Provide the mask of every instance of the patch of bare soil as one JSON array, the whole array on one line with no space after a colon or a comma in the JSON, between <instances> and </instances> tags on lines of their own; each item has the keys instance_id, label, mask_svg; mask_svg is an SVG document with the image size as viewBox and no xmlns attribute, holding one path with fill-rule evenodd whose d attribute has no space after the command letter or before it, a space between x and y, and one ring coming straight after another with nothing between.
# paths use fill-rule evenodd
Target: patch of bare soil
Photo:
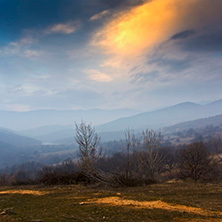
<instances>
[{"instance_id":1,"label":"patch of bare soil","mask_svg":"<svg viewBox=\"0 0 222 222\"><path fill-rule=\"evenodd\" d=\"M0 191L0 195L3 194L20 194L25 195L23 194L35 195L40 196L48 194L48 192L45 192L33 190L7 190L5 191Z\"/></svg>"},{"instance_id":2,"label":"patch of bare soil","mask_svg":"<svg viewBox=\"0 0 222 222\"><path fill-rule=\"evenodd\" d=\"M171 211L176 211L183 212L192 213L205 216L222 216L222 212L209 210L207 209L200 208L183 205L179 205L167 203L160 200L156 201L138 201L134 200L124 199L120 197L113 196L113 197L100 198L96 199L92 199L85 203L107 204L113 206L122 206L147 209L156 209L154 208L161 209Z\"/></svg>"}]
</instances>

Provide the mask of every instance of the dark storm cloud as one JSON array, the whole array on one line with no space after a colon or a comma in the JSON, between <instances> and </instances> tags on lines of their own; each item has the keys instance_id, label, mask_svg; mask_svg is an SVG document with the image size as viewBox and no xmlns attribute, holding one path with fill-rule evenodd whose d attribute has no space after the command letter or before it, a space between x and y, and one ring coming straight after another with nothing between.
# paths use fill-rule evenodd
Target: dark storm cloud
<instances>
[{"instance_id":1,"label":"dark storm cloud","mask_svg":"<svg viewBox=\"0 0 222 222\"><path fill-rule=\"evenodd\" d=\"M149 61L149 64L155 64L159 67L164 68L164 70L168 73L178 73L183 71L191 67L191 59L187 58L182 60L177 59L173 59L161 58L162 57Z\"/></svg>"},{"instance_id":2,"label":"dark storm cloud","mask_svg":"<svg viewBox=\"0 0 222 222\"><path fill-rule=\"evenodd\" d=\"M206 33L202 35L198 36L195 37L188 40L183 43L184 46L183 46L185 50L194 51L201 52L199 51L210 52L215 52L222 51L222 30L221 32L213 33Z\"/></svg>"},{"instance_id":3,"label":"dark storm cloud","mask_svg":"<svg viewBox=\"0 0 222 222\"><path fill-rule=\"evenodd\" d=\"M209 24L205 24L203 27L198 29L194 31L193 29L184 31L173 35L170 40L172 41L182 49L186 51L206 52L214 52L221 51L222 49L222 28L221 24L222 20L217 18L217 22Z\"/></svg>"},{"instance_id":4,"label":"dark storm cloud","mask_svg":"<svg viewBox=\"0 0 222 222\"><path fill-rule=\"evenodd\" d=\"M173 40L178 39L182 39L187 38L193 35L195 32L194 30L188 30L174 34L171 38Z\"/></svg>"}]
</instances>

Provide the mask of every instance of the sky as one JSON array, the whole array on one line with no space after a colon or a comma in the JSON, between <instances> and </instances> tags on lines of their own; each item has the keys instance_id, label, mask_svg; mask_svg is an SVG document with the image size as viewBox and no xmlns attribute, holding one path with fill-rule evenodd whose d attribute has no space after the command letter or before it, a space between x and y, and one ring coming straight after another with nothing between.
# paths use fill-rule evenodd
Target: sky
<instances>
[{"instance_id":1,"label":"sky","mask_svg":"<svg viewBox=\"0 0 222 222\"><path fill-rule=\"evenodd\" d=\"M0 0L0 110L21 111L44 109L92 109L96 108L107 109L114 109L127 108L141 110L150 110L179 103L188 101L200 103L221 99L222 95L222 0L216 0Z\"/></svg>"}]
</instances>

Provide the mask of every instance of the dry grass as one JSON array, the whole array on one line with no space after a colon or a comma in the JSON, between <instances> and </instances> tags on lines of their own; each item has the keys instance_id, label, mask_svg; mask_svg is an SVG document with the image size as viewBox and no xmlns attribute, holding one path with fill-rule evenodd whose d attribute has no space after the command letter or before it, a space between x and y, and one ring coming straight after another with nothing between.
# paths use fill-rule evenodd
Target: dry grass
<instances>
[{"instance_id":1,"label":"dry grass","mask_svg":"<svg viewBox=\"0 0 222 222\"><path fill-rule=\"evenodd\" d=\"M44 191L43 193L43 191L31 190L25 190L19 189L21 190L10 190L0 191L0 195L3 194L20 194L25 195L23 194L35 195L39 196L48 194L49 192Z\"/></svg>"},{"instance_id":2,"label":"dry grass","mask_svg":"<svg viewBox=\"0 0 222 222\"><path fill-rule=\"evenodd\" d=\"M104 198L92 199L84 203L89 204L87 203L107 204L113 206L129 207L134 208L154 209L156 208L159 209L171 211L178 211L184 213L184 212L188 213L192 213L207 216L213 216L218 215L222 216L222 212L209 210L201 208L186 206L185 205L171 204L159 200L157 201L138 201L120 198L121 197L117 197L113 196L115 197L108 197Z\"/></svg>"},{"instance_id":3,"label":"dry grass","mask_svg":"<svg viewBox=\"0 0 222 222\"><path fill-rule=\"evenodd\" d=\"M86 221L111 222L115 221L122 222L143 222L163 221L176 222L222 222L222 184L202 184L180 183L166 183L164 184L157 184L144 187L126 188L113 189L107 188L84 187L79 185L46 187L34 186L14 187L0 187L0 213L7 209L13 209L12 214L0 215L0 222L12 222L17 221L28 222L41 220L45 222L62 222L77 221L88 222Z\"/></svg>"}]
</instances>

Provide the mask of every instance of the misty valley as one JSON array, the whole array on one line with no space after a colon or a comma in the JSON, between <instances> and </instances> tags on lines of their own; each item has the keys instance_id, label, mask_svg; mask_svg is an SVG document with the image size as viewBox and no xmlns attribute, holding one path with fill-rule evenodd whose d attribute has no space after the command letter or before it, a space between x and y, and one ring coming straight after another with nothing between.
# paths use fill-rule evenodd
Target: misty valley
<instances>
[{"instance_id":1,"label":"misty valley","mask_svg":"<svg viewBox=\"0 0 222 222\"><path fill-rule=\"evenodd\" d=\"M101 139L99 146L102 148L103 156L110 158L117 153L126 153L126 146L125 129L132 129L137 138L141 138L143 130L148 129L161 133L161 148L165 152L184 149L185 146L194 142L201 142L205 143L210 153L220 154L221 150L222 118L221 109L222 111L222 99L205 105L200 105L192 103L183 103L173 106L149 112L141 112L133 110L103 110L67 111L45 110L30 112L12 112L0 111L2 118L0 132L0 148L1 152L0 159L0 166L2 174L5 173L13 174L13 170L29 171L28 166L35 168L33 171L40 170L43 166L60 164L69 159L78 162L79 156L79 150L78 145L75 140L75 124L82 120L87 121L93 120L91 125L96 131ZM211 145L216 142L219 144Z\"/></svg>"}]
</instances>

